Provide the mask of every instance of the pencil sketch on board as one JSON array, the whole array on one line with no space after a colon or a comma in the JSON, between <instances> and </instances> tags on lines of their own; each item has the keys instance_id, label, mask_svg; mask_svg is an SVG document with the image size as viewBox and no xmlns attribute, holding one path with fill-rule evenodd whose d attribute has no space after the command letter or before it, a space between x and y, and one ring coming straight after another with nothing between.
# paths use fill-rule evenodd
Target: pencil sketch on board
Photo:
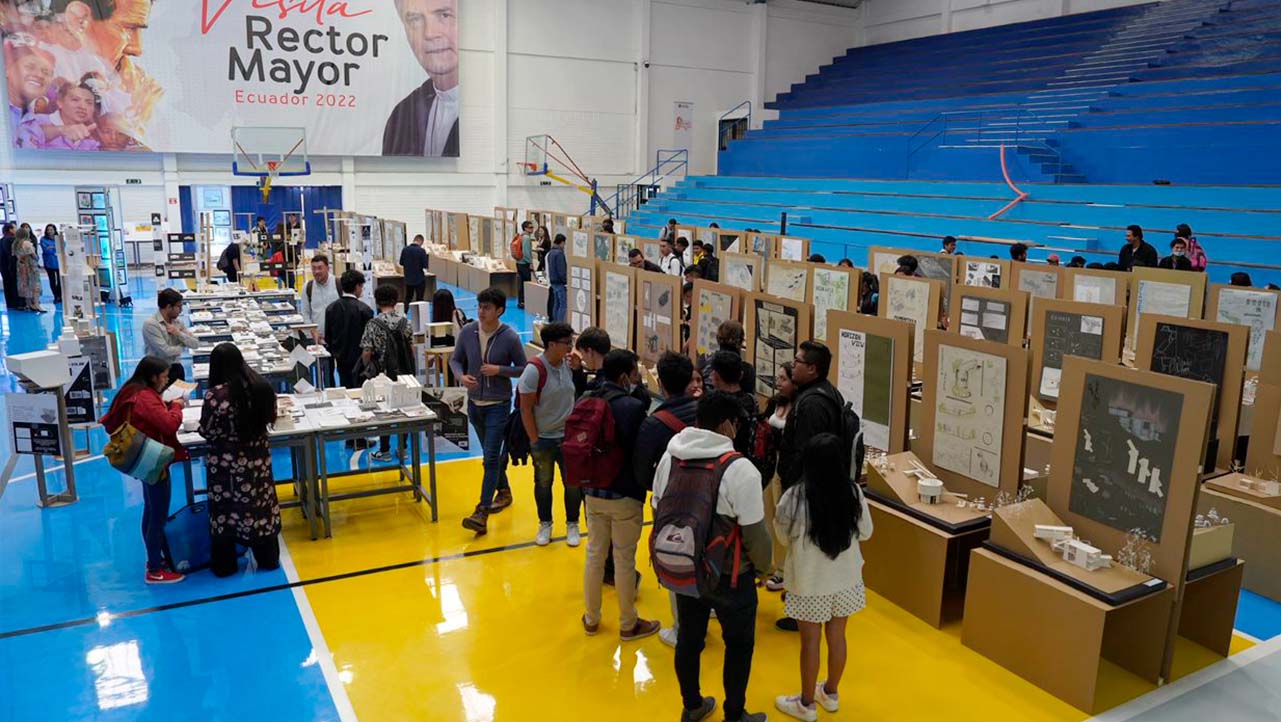
<instances>
[{"instance_id":1,"label":"pencil sketch on board","mask_svg":"<svg viewBox=\"0 0 1281 722\"><path fill-rule=\"evenodd\" d=\"M938 372L932 455L935 465L997 488L1000 482L1007 372L1006 361L1003 357L940 343L938 350Z\"/></svg>"}]
</instances>

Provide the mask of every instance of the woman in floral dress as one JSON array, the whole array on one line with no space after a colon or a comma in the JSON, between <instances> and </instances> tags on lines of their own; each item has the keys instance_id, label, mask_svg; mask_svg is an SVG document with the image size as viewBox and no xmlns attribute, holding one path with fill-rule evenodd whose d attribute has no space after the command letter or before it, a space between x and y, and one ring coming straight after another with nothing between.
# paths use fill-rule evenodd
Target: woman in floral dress
<instances>
[{"instance_id":1,"label":"woman in floral dress","mask_svg":"<svg viewBox=\"0 0 1281 722\"><path fill-rule=\"evenodd\" d=\"M18 287L19 295L25 300L28 309L42 313L47 311L40 306L40 298L42 294L41 274L37 258L37 252L30 228L25 226L18 231L12 250L16 260Z\"/></svg>"},{"instance_id":2,"label":"woman in floral dress","mask_svg":"<svg viewBox=\"0 0 1281 722\"><path fill-rule=\"evenodd\" d=\"M222 343L212 351L210 359L209 390L205 396L199 431L209 445L206 466L212 544L211 569L216 576L225 577L237 572L236 544L249 546L259 569L276 569L279 565L280 510L273 478L267 428L276 420L276 396L269 383L246 365L238 348L231 343Z\"/></svg>"}]
</instances>

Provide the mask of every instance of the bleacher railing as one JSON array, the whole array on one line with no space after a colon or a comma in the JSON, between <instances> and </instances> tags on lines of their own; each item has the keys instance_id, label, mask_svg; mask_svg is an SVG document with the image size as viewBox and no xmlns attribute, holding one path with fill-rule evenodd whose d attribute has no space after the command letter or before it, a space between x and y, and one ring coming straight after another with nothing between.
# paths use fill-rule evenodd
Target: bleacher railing
<instances>
[{"instance_id":1,"label":"bleacher railing","mask_svg":"<svg viewBox=\"0 0 1281 722\"><path fill-rule=\"evenodd\" d=\"M646 199L659 190L664 180L673 175L687 176L689 164L687 149L677 149L669 150L661 149L656 152L656 164L648 171L630 182L616 185L616 192L609 198L602 201L606 211L616 218L625 218L630 212L639 208L642 203L641 188L647 189Z\"/></svg>"},{"instance_id":2,"label":"bleacher railing","mask_svg":"<svg viewBox=\"0 0 1281 722\"><path fill-rule=\"evenodd\" d=\"M939 113L914 133L908 140L905 161L905 179L911 180L914 162L919 163L923 155L936 150L956 150L997 148L1004 145L1025 154L1034 154L1043 172L1059 183L1065 174L1065 165L1061 153L1048 142L1048 135L1055 131L1046 127L1049 118L1022 106L1007 106L992 108L946 111Z\"/></svg>"},{"instance_id":3,"label":"bleacher railing","mask_svg":"<svg viewBox=\"0 0 1281 722\"><path fill-rule=\"evenodd\" d=\"M727 149L729 141L742 137L751 128L752 110L752 101L746 100L722 114L718 119L718 150L723 151ZM735 123L727 126L722 123L728 119L746 121L741 124ZM745 107L747 111L745 116L731 117ZM742 135L736 134L736 127L742 131Z\"/></svg>"}]
</instances>

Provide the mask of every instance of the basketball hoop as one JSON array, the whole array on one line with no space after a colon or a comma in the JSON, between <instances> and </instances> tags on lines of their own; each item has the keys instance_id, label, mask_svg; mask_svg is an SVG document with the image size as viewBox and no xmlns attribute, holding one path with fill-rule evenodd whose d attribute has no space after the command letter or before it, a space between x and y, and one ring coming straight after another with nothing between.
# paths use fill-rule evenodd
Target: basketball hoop
<instances>
[{"instance_id":1,"label":"basketball hoop","mask_svg":"<svg viewBox=\"0 0 1281 722\"><path fill-rule=\"evenodd\" d=\"M263 203L268 203L272 184L273 176L268 175L260 178L258 184L261 194Z\"/></svg>"}]
</instances>

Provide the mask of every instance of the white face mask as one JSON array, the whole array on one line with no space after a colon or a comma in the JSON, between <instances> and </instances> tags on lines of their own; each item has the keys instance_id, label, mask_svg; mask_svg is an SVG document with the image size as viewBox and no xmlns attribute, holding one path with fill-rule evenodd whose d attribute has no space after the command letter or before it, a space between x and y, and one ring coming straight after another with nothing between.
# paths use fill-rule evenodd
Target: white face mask
<instances>
[{"instance_id":1,"label":"white face mask","mask_svg":"<svg viewBox=\"0 0 1281 722\"><path fill-rule=\"evenodd\" d=\"M1175 250L1171 252L1174 257L1181 257L1185 256L1185 251L1179 250Z\"/></svg>"}]
</instances>

